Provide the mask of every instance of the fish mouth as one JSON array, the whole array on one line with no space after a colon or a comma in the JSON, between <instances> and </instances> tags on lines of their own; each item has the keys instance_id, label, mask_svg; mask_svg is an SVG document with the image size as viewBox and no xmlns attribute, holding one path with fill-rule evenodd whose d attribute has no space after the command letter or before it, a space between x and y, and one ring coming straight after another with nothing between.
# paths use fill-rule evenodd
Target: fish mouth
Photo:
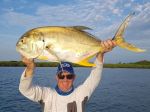
<instances>
[{"instance_id":1,"label":"fish mouth","mask_svg":"<svg viewBox=\"0 0 150 112\"><path fill-rule=\"evenodd\" d=\"M16 47L16 50L23 56L27 58L35 58L37 56L32 56L29 54L25 52L24 52L22 48Z\"/></svg>"},{"instance_id":2,"label":"fish mouth","mask_svg":"<svg viewBox=\"0 0 150 112\"><path fill-rule=\"evenodd\" d=\"M29 52L25 52L24 49L18 46L16 46L16 50L23 56L27 58L33 58L31 59L39 57L43 52L43 48L40 53L37 53L33 54Z\"/></svg>"},{"instance_id":3,"label":"fish mouth","mask_svg":"<svg viewBox=\"0 0 150 112\"><path fill-rule=\"evenodd\" d=\"M16 51L20 52L21 54L25 51L22 50L22 47L21 49L19 45L16 45Z\"/></svg>"},{"instance_id":4,"label":"fish mouth","mask_svg":"<svg viewBox=\"0 0 150 112\"><path fill-rule=\"evenodd\" d=\"M21 55L27 57L27 55L25 55L24 51L20 48L17 46L16 49Z\"/></svg>"},{"instance_id":5,"label":"fish mouth","mask_svg":"<svg viewBox=\"0 0 150 112\"><path fill-rule=\"evenodd\" d=\"M20 52L22 55L23 52L19 46L17 44L16 47L16 51Z\"/></svg>"}]
</instances>

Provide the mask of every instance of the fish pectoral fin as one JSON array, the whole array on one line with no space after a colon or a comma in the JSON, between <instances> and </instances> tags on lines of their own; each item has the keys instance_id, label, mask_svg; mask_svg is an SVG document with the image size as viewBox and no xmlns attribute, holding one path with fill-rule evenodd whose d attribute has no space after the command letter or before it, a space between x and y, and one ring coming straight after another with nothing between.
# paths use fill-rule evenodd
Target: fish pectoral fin
<instances>
[{"instance_id":1,"label":"fish pectoral fin","mask_svg":"<svg viewBox=\"0 0 150 112\"><path fill-rule=\"evenodd\" d=\"M49 46L47 46L46 49L51 55L55 56L58 62L62 62L61 61L60 59L55 52L51 50Z\"/></svg>"},{"instance_id":2,"label":"fish pectoral fin","mask_svg":"<svg viewBox=\"0 0 150 112\"><path fill-rule=\"evenodd\" d=\"M93 63L90 63L89 61L95 54L91 56L84 59L77 63L78 64L83 66L87 66L92 67L97 66Z\"/></svg>"},{"instance_id":3,"label":"fish pectoral fin","mask_svg":"<svg viewBox=\"0 0 150 112\"><path fill-rule=\"evenodd\" d=\"M145 50L143 49L138 48L135 46L129 43L125 42L122 42L118 44L118 46L126 49L134 52L145 52Z\"/></svg>"}]
</instances>

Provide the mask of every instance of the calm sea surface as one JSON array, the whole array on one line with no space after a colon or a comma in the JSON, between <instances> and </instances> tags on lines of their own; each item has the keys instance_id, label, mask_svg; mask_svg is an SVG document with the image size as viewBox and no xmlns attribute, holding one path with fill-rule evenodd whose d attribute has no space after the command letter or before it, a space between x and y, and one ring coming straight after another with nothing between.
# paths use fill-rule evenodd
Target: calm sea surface
<instances>
[{"instance_id":1,"label":"calm sea surface","mask_svg":"<svg viewBox=\"0 0 150 112\"><path fill-rule=\"evenodd\" d=\"M103 72L102 79L98 87L93 94L87 105L87 112L150 112L150 69L104 69ZM31 101L26 98L19 93L18 88L20 76L24 69L23 67L0 67L0 112L40 112L40 105L37 103ZM42 86L48 86L55 87L56 83L55 79L55 75L56 68L49 68L43 67L45 68L36 68L36 70L34 78L34 83L38 84ZM77 86L83 82L89 74L91 69L87 68L75 68L76 74L78 74L76 79L75 86Z\"/></svg>"}]
</instances>

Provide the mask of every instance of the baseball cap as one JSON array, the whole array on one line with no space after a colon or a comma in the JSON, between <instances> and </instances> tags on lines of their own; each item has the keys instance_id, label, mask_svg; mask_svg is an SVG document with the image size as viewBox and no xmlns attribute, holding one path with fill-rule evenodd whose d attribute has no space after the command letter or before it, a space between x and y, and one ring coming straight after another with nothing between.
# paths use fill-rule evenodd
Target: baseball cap
<instances>
[{"instance_id":1,"label":"baseball cap","mask_svg":"<svg viewBox=\"0 0 150 112\"><path fill-rule=\"evenodd\" d=\"M67 62L61 62L58 66L57 70L57 74L61 72L66 71L70 73L75 75L74 72L74 70L71 63Z\"/></svg>"}]
</instances>

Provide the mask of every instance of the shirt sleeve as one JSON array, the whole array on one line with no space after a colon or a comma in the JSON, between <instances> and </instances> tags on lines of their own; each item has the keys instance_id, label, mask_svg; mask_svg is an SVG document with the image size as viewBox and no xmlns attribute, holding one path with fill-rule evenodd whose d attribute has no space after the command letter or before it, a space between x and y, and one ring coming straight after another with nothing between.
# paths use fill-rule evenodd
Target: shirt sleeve
<instances>
[{"instance_id":1,"label":"shirt sleeve","mask_svg":"<svg viewBox=\"0 0 150 112\"><path fill-rule=\"evenodd\" d=\"M33 85L32 82L33 76L29 77L25 77L25 74L26 68L22 74L20 81L19 88L19 90L21 93L22 94L29 99L36 102L40 102L45 100L45 97L47 91L48 93L48 88L44 87L41 87L37 85Z\"/></svg>"},{"instance_id":2,"label":"shirt sleeve","mask_svg":"<svg viewBox=\"0 0 150 112\"><path fill-rule=\"evenodd\" d=\"M94 67L93 66L90 74L86 80L85 80L83 84L78 87L77 90L78 94L81 94L78 96L84 96L82 97L88 96L88 100L89 98L95 89L98 85L100 81L102 75L103 63L100 63L97 58L94 63L97 65Z\"/></svg>"}]
</instances>

